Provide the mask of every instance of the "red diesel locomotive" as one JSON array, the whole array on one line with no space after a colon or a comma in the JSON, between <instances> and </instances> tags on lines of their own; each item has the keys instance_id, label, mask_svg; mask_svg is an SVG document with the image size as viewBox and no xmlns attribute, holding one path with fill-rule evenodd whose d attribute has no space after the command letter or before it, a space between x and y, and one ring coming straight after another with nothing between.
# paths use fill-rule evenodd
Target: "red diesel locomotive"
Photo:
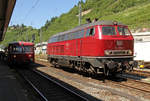
<instances>
[{"instance_id":1,"label":"red diesel locomotive","mask_svg":"<svg viewBox=\"0 0 150 101\"><path fill-rule=\"evenodd\" d=\"M63 66L67 66L71 68L74 68L80 71L84 71L85 72L94 74L103 73L106 75L112 74L120 72L123 72L127 70L132 70L133 66L134 66L133 55L134 40L127 26L117 22L107 21L97 21L97 22L85 24L77 27L71 30L59 33L51 37L48 41L47 50L48 58L49 62L56 66L58 65Z\"/></svg>"},{"instance_id":2,"label":"red diesel locomotive","mask_svg":"<svg viewBox=\"0 0 150 101\"><path fill-rule=\"evenodd\" d=\"M21 41L17 42L13 42L9 43L8 48L7 56L8 54L7 59L9 65L18 64L22 64L26 63L28 64L32 62L34 62L34 44L30 42L24 42Z\"/></svg>"}]
</instances>

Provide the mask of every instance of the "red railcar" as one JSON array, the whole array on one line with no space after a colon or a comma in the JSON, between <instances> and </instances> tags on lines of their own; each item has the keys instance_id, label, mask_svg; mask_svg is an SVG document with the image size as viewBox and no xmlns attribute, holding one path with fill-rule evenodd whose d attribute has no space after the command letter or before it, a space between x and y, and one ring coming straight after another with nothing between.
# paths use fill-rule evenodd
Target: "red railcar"
<instances>
[{"instance_id":1,"label":"red railcar","mask_svg":"<svg viewBox=\"0 0 150 101\"><path fill-rule=\"evenodd\" d=\"M9 43L8 48L7 58L8 62L10 65L17 64L23 64L25 63L30 64L28 63L34 62L34 44L30 42L26 42L21 41L17 42L13 42Z\"/></svg>"},{"instance_id":2,"label":"red railcar","mask_svg":"<svg viewBox=\"0 0 150 101\"><path fill-rule=\"evenodd\" d=\"M97 21L99 22L90 23L83 25L77 27L71 30L59 33L51 37L48 41L47 49L48 59L53 65L56 65L69 66L72 68L76 68L76 69L90 73L101 73L101 72L107 75L111 73L121 72L126 70L130 70L132 69L134 65L133 58L133 52L134 40L127 26L120 23L109 21Z\"/></svg>"}]
</instances>

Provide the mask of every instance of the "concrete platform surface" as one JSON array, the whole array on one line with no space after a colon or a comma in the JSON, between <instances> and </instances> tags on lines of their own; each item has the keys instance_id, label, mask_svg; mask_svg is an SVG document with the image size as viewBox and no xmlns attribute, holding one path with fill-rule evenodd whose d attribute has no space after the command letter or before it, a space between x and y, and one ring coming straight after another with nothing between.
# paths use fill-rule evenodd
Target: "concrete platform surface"
<instances>
[{"instance_id":1,"label":"concrete platform surface","mask_svg":"<svg viewBox=\"0 0 150 101\"><path fill-rule=\"evenodd\" d=\"M25 95L25 94L21 88L21 86L15 77L14 74L8 66L0 62L0 101L28 101Z\"/></svg>"}]
</instances>

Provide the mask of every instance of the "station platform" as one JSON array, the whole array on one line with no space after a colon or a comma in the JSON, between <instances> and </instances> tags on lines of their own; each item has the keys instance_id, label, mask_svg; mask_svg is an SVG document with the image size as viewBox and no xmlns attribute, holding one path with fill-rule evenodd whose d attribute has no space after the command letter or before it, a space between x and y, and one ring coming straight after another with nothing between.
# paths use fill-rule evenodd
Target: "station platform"
<instances>
[{"instance_id":1,"label":"station platform","mask_svg":"<svg viewBox=\"0 0 150 101\"><path fill-rule=\"evenodd\" d=\"M0 62L0 101L28 101L28 100L25 95L25 94L21 88L21 86L19 82L19 80L18 82L14 74L9 67L2 62Z\"/></svg>"}]
</instances>

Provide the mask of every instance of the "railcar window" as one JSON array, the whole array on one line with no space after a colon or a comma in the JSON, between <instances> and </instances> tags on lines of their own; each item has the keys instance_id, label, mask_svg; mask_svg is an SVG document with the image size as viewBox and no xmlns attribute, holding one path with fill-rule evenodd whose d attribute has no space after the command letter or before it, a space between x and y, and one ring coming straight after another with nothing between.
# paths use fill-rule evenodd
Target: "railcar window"
<instances>
[{"instance_id":1,"label":"railcar window","mask_svg":"<svg viewBox=\"0 0 150 101\"><path fill-rule=\"evenodd\" d=\"M115 27L111 26L104 26L103 28L102 26L102 31L103 35L116 35Z\"/></svg>"},{"instance_id":2,"label":"railcar window","mask_svg":"<svg viewBox=\"0 0 150 101\"><path fill-rule=\"evenodd\" d=\"M96 33L95 32L94 28L89 28L91 29L87 29L86 34L86 36L92 36Z\"/></svg>"},{"instance_id":3,"label":"railcar window","mask_svg":"<svg viewBox=\"0 0 150 101\"><path fill-rule=\"evenodd\" d=\"M129 28L123 27L118 27L118 31L120 35L130 35L130 33L128 29Z\"/></svg>"},{"instance_id":4,"label":"railcar window","mask_svg":"<svg viewBox=\"0 0 150 101\"><path fill-rule=\"evenodd\" d=\"M13 48L13 52L16 52L21 53L22 51L22 47L20 46L14 46Z\"/></svg>"},{"instance_id":5,"label":"railcar window","mask_svg":"<svg viewBox=\"0 0 150 101\"><path fill-rule=\"evenodd\" d=\"M11 45L9 48L10 53L11 52L13 51L13 47Z\"/></svg>"},{"instance_id":6,"label":"railcar window","mask_svg":"<svg viewBox=\"0 0 150 101\"><path fill-rule=\"evenodd\" d=\"M23 52L33 52L33 46L24 46L23 48Z\"/></svg>"}]
</instances>

